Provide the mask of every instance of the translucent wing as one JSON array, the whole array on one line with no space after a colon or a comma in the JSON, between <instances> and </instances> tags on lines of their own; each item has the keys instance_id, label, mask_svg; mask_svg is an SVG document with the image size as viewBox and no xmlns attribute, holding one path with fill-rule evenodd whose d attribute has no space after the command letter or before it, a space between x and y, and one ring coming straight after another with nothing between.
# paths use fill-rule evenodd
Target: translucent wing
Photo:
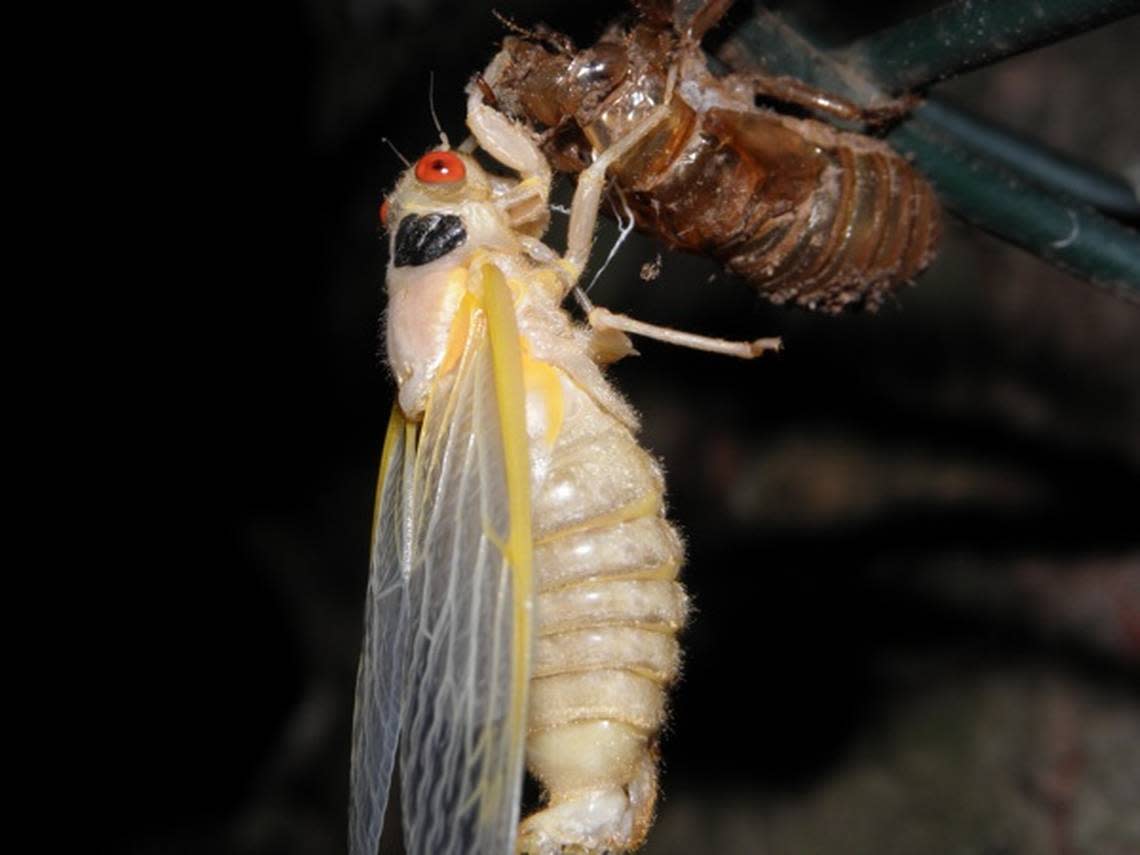
<instances>
[{"instance_id":1,"label":"translucent wing","mask_svg":"<svg viewBox=\"0 0 1140 855\"><path fill-rule=\"evenodd\" d=\"M375 855L384 817L400 725L406 652L408 601L407 583L410 551L410 519L415 439L415 428L404 419L397 405L393 407L382 454L373 524L370 570L365 611L365 632L358 672L353 727L349 836L351 855Z\"/></svg>"},{"instance_id":2,"label":"translucent wing","mask_svg":"<svg viewBox=\"0 0 1140 855\"><path fill-rule=\"evenodd\" d=\"M470 314L466 340L457 368L434 389L422 427L416 457L413 542L409 588L408 693L400 755L405 841L411 855L513 855L521 787L530 637L531 550L529 480L521 359L511 297L501 273L489 264L482 269L483 298Z\"/></svg>"},{"instance_id":3,"label":"translucent wing","mask_svg":"<svg viewBox=\"0 0 1140 855\"><path fill-rule=\"evenodd\" d=\"M510 293L500 271L487 265L472 290L483 295L460 314L462 353L434 387L417 439L391 452L412 463L413 474L393 481L392 492L407 499L400 519L389 518L388 487L381 486L373 576L381 596L392 583L392 600L378 599L367 626L354 733L352 855L374 855L381 825L397 730L392 714L399 708L400 761L405 844L410 855L513 855L521 788L530 648L531 552L529 477L521 357Z\"/></svg>"}]
</instances>

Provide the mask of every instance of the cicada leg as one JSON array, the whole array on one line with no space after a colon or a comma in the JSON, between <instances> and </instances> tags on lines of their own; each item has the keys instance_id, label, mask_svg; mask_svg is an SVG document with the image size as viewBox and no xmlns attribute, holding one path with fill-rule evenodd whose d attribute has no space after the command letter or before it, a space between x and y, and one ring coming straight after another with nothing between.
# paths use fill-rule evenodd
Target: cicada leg
<instances>
[{"instance_id":1,"label":"cicada leg","mask_svg":"<svg viewBox=\"0 0 1140 855\"><path fill-rule=\"evenodd\" d=\"M567 248L564 258L570 268L575 271L575 281L587 262L591 248L607 170L644 140L649 133L670 115L668 101L656 107L631 128L629 132L601 153L593 163L579 175L571 209Z\"/></svg>"},{"instance_id":2,"label":"cicada leg","mask_svg":"<svg viewBox=\"0 0 1140 855\"><path fill-rule=\"evenodd\" d=\"M549 217L548 201L552 177L550 166L537 144L528 131L485 102L485 94L481 86L474 84L468 88L467 124L479 146L501 163L519 173L520 180L513 190L500 200L499 204L509 217L512 228L517 229L527 225L544 227Z\"/></svg>"},{"instance_id":3,"label":"cicada leg","mask_svg":"<svg viewBox=\"0 0 1140 855\"><path fill-rule=\"evenodd\" d=\"M516 188L506 195L500 203L511 219L512 228L548 216L548 201L552 175L549 164L531 133L486 102L486 94L477 81L469 87L467 124L479 146L498 161L519 173L520 180ZM645 116L621 139L607 149L579 176L571 209L567 250L560 263L568 291L575 285L589 257L607 170L643 140L668 114L668 98L672 93L673 75L671 71L666 101ZM532 243L526 250L544 254Z\"/></svg>"},{"instance_id":4,"label":"cicada leg","mask_svg":"<svg viewBox=\"0 0 1140 855\"><path fill-rule=\"evenodd\" d=\"M921 99L911 94L888 100L874 107L864 107L836 95L811 86L796 78L784 76L772 76L760 73L735 73L721 79L725 85L753 97L760 97L803 108L810 111L844 121L861 123L874 127L880 127L891 124L912 112Z\"/></svg>"},{"instance_id":5,"label":"cicada leg","mask_svg":"<svg viewBox=\"0 0 1140 855\"><path fill-rule=\"evenodd\" d=\"M603 335L615 331L658 340L673 345L746 359L751 359L768 352L780 351L783 343L779 337L769 337L748 341L737 341L705 336L645 322L592 305L581 289L575 289L575 295L586 312L589 324L597 333Z\"/></svg>"},{"instance_id":6,"label":"cicada leg","mask_svg":"<svg viewBox=\"0 0 1140 855\"><path fill-rule=\"evenodd\" d=\"M625 135L609 147L579 176L571 210L567 250L564 259L575 280L585 265L590 252L607 169L633 149L661 122L669 116L669 104L676 78L676 65L668 77L664 102L655 108L643 118ZM593 305L580 287L573 287L573 293L585 312L592 328L603 338L614 332L634 334L690 348L750 359L769 351L780 350L780 338L764 338L749 342L732 341L704 336L647 323Z\"/></svg>"}]
</instances>

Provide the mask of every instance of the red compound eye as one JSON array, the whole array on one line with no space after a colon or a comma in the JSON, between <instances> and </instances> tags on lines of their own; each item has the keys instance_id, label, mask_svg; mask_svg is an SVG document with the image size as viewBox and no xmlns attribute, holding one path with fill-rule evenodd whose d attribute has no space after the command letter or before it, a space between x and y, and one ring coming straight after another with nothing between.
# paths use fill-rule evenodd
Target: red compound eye
<instances>
[{"instance_id":1,"label":"red compound eye","mask_svg":"<svg viewBox=\"0 0 1140 855\"><path fill-rule=\"evenodd\" d=\"M388 199L385 198L382 202L379 209L379 219L382 226L387 226L390 207Z\"/></svg>"},{"instance_id":2,"label":"red compound eye","mask_svg":"<svg viewBox=\"0 0 1140 855\"><path fill-rule=\"evenodd\" d=\"M461 157L450 151L434 151L427 154L418 161L415 168L416 178L422 182L435 184L444 183L454 183L465 179L465 167Z\"/></svg>"}]
</instances>

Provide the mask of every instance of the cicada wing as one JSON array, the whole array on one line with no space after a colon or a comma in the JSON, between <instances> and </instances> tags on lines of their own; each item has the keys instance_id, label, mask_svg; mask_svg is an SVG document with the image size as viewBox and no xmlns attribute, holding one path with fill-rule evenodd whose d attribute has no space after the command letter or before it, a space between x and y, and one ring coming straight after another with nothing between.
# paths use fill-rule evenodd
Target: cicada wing
<instances>
[{"instance_id":1,"label":"cicada wing","mask_svg":"<svg viewBox=\"0 0 1140 855\"><path fill-rule=\"evenodd\" d=\"M416 458L413 548L411 557L408 686L400 755L405 842L411 855L513 855L521 789L530 644L531 552L529 478L521 357L510 295L501 273L489 265L483 268L485 298L471 316L459 367L439 381L426 411Z\"/></svg>"},{"instance_id":2,"label":"cicada wing","mask_svg":"<svg viewBox=\"0 0 1140 855\"><path fill-rule=\"evenodd\" d=\"M349 847L351 855L374 855L382 829L401 720L401 711L405 694L404 675L407 647L408 613L408 589L415 438L416 428L405 420L398 406L393 407L386 436L378 479L366 604L364 638L357 677L350 776Z\"/></svg>"}]
</instances>

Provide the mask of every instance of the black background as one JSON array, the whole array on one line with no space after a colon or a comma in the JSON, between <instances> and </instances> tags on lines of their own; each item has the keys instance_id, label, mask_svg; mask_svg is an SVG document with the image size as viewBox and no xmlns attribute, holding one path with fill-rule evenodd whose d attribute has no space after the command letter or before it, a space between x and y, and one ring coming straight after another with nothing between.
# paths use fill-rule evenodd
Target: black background
<instances>
[{"instance_id":1,"label":"black background","mask_svg":"<svg viewBox=\"0 0 1140 855\"><path fill-rule=\"evenodd\" d=\"M727 337L784 336L785 353L748 364L647 343L610 374L644 416L643 440L666 465L672 516L686 534L695 616L684 637L687 664L664 741L664 824L689 795L749 805L797 804L833 780L872 734L890 733L908 706L983 676L999 681L1034 675L1124 695L1134 712L1138 639L1124 630L1139 578L1134 503L1140 459L1140 309L1047 268L948 217L943 253L926 276L878 314L826 318L768 305L706 261L665 254L663 278L645 285L636 272L658 249L645 239L630 240L592 293L600 303L651 320ZM207 178L209 200L155 278L177 284L153 305L147 329L156 347L129 357L159 372L136 391L140 406L119 437L141 472L129 511L117 512L109 559L129 552L134 572L121 592L126 631L113 663L118 674L105 767L124 782L105 815L117 852L343 852L350 719L375 471L393 386L379 355L385 249L378 237L375 209L402 169L383 136L413 159L436 141L428 107L428 71L434 71L436 109L453 142L462 138L463 84L491 58L502 27L477 3L312 2L210 23L219 43L217 101L186 122L194 150L155 174L167 191ZM1140 38L1133 20L947 84L959 100L1112 169L1135 168L1136 116L1126 106L1138 80L1130 49ZM883 4L874 15L807 1L778 7L835 43L923 7L921 3ZM621 6L592 1L572 4L504 3L496 8L522 22L544 21L587 44ZM1041 605L1079 599L1091 587L1105 611L1077 621ZM212 43L202 43L201 68L215 66ZM598 241L603 256L614 236L609 223Z\"/></svg>"}]
</instances>

